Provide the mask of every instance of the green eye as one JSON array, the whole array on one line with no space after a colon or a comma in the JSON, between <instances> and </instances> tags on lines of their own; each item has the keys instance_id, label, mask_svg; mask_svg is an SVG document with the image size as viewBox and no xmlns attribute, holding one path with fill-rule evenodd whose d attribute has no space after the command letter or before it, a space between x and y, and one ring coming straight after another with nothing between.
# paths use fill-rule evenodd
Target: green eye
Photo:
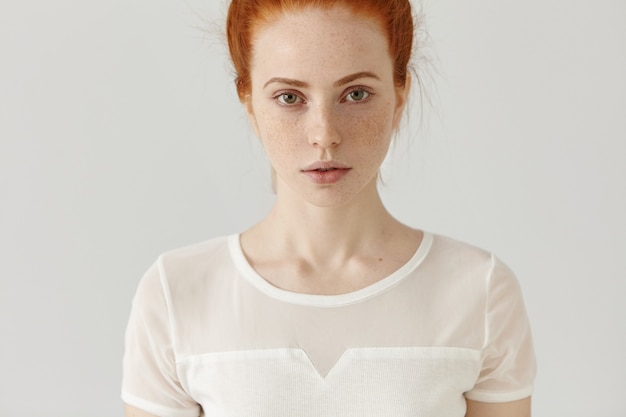
<instances>
[{"instance_id":1,"label":"green eye","mask_svg":"<svg viewBox=\"0 0 626 417\"><path fill-rule=\"evenodd\" d=\"M357 89L352 91L348 94L347 99L349 101L361 101L369 97L370 93L362 89Z\"/></svg>"},{"instance_id":2,"label":"green eye","mask_svg":"<svg viewBox=\"0 0 626 417\"><path fill-rule=\"evenodd\" d=\"M299 97L295 94L291 93L284 93L279 95L278 100L283 104L295 104L299 101Z\"/></svg>"}]
</instances>

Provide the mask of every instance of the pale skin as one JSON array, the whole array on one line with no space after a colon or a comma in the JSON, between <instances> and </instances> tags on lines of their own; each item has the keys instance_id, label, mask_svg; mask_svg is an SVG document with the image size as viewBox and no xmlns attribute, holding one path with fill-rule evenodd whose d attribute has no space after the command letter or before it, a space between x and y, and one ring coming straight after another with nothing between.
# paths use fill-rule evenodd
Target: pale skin
<instances>
[{"instance_id":1,"label":"pale skin","mask_svg":"<svg viewBox=\"0 0 626 417\"><path fill-rule=\"evenodd\" d=\"M283 16L258 30L255 37L251 73L252 89L244 104L254 130L262 142L276 175L276 202L270 214L261 222L241 235L241 245L248 260L258 273L275 286L289 291L317 294L342 294L363 288L387 276L409 260L421 242L422 233L399 222L384 207L377 190L377 175L394 133L400 122L408 96L410 80L400 86L393 80L393 63L388 50L387 41L377 23L340 8L328 10L308 10ZM530 398L504 403L486 403L467 400L466 417L530 417ZM341 168L342 174L337 181L321 183L307 171L320 165ZM151 417L155 416L126 404L126 417Z\"/></svg>"}]
</instances>

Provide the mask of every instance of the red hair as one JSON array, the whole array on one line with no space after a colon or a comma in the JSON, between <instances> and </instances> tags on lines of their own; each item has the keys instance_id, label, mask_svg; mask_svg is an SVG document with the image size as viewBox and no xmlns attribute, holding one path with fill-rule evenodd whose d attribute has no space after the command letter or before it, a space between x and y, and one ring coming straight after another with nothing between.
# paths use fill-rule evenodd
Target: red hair
<instances>
[{"instance_id":1,"label":"red hair","mask_svg":"<svg viewBox=\"0 0 626 417\"><path fill-rule=\"evenodd\" d=\"M309 7L328 8L338 5L346 7L356 14L375 19L386 33L388 40L390 54L394 62L394 81L397 86L404 86L406 82L409 62L410 62L413 44L414 30L413 16L409 0L232 0L227 14L226 32L230 54L236 74L235 82L240 100L244 100L251 90L250 69L254 30L261 24L270 22L281 14L288 11L301 9Z\"/></svg>"}]
</instances>

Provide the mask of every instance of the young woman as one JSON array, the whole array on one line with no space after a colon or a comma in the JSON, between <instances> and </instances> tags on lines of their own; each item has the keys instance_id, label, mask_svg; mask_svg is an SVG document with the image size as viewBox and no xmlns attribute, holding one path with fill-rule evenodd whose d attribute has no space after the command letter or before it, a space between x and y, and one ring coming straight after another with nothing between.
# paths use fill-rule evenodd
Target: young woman
<instances>
[{"instance_id":1,"label":"young woman","mask_svg":"<svg viewBox=\"0 0 626 417\"><path fill-rule=\"evenodd\" d=\"M237 74L237 91L273 167L276 196L274 208L262 222L240 234L219 238L163 254L140 282L127 331L122 394L128 416L273 416L290 417L349 416L515 417L530 416L530 398L535 369L529 328L517 281L509 270L491 254L462 243L408 227L388 214L377 191L378 172L404 111L411 80L408 71L414 29L409 0L234 0L229 7L227 30L230 52Z\"/></svg>"}]
</instances>

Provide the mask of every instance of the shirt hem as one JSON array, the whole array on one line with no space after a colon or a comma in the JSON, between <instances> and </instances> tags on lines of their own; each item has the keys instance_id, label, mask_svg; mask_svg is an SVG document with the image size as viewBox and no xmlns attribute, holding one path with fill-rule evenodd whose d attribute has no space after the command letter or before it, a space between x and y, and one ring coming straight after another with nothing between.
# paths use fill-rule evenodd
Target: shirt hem
<instances>
[{"instance_id":1,"label":"shirt hem","mask_svg":"<svg viewBox=\"0 0 626 417\"><path fill-rule=\"evenodd\" d=\"M135 407L152 414L162 417L200 417L199 409L191 410L186 410L166 407L124 392L123 391L121 397L123 402L131 406Z\"/></svg>"},{"instance_id":2,"label":"shirt hem","mask_svg":"<svg viewBox=\"0 0 626 417\"><path fill-rule=\"evenodd\" d=\"M475 401L491 403L501 403L521 400L532 395L534 387L531 385L515 391L505 392L482 391L478 390L466 392L465 397L471 400Z\"/></svg>"}]
</instances>

